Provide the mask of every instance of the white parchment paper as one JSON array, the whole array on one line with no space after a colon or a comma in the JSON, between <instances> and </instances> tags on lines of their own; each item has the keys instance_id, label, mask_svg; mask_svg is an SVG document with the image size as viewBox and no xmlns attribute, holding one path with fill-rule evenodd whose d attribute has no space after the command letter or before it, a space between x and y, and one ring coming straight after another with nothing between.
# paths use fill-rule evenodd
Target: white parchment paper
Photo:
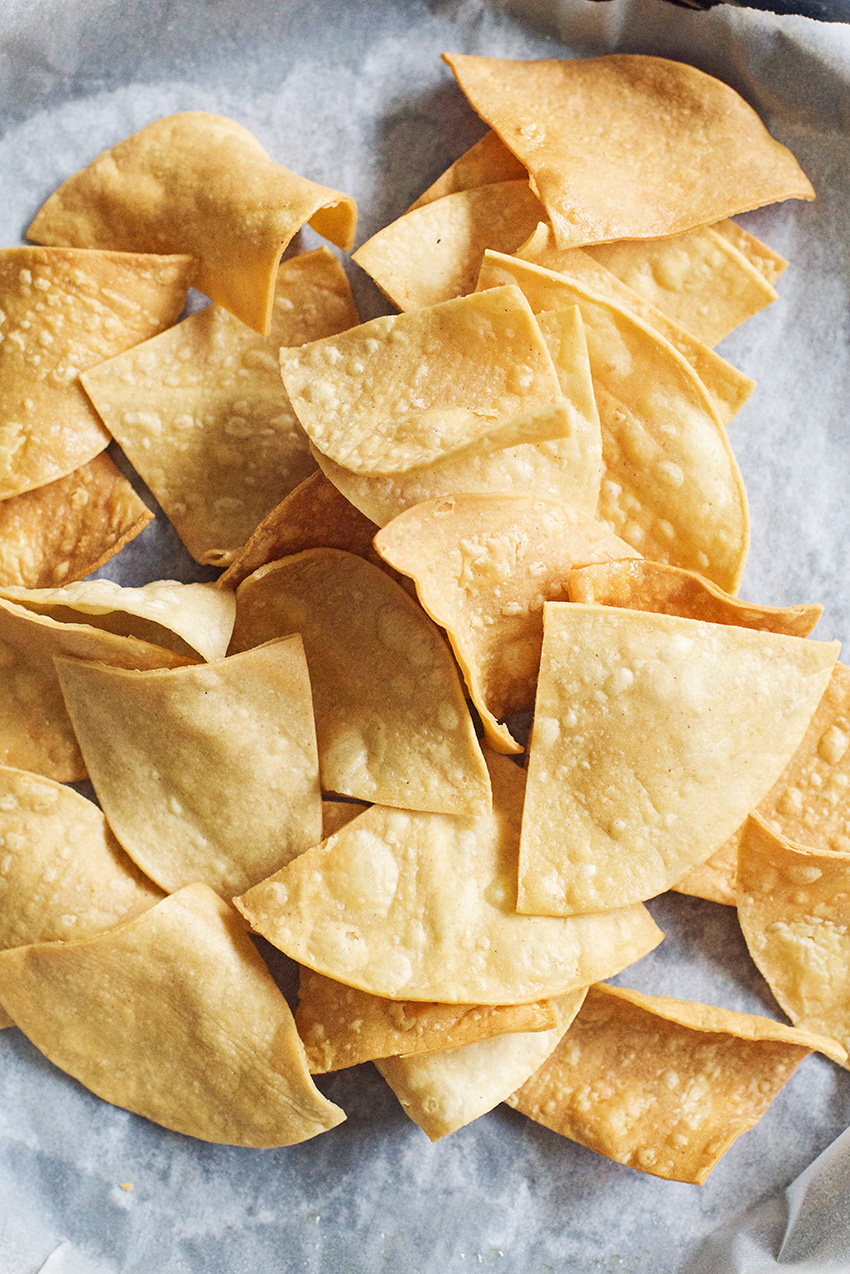
<instances>
[{"instance_id":1,"label":"white parchment paper","mask_svg":"<svg viewBox=\"0 0 850 1274\"><path fill-rule=\"evenodd\" d=\"M760 381L760 388L729 431L750 491L754 539L743 597L773 604L817 599L827 607L816 636L850 638L850 436L850 28L725 8L695 14L654 0L566 1L510 7L481 0L195 0L39 0L6 0L0 11L0 243L16 245L41 202L63 179L103 149L158 116L187 108L228 113L253 130L276 159L314 179L356 195L360 206L359 242L397 214L484 130L438 59L443 50L521 57L636 51L683 58L733 83L799 158L819 193L816 204L783 204L742 219L791 260L777 303L725 342L721 352ZM782 1269L847 1270L848 1152L844 1141L786 1198L782 1191L850 1122L850 1075L817 1056L806 1060L756 1129L738 1141L702 1188L663 1182L609 1162L502 1108L433 1147L405 1115L370 1065L322 1079L322 1088L348 1111L348 1122L325 1137L284 1151L251 1151L196 1143L106 1105L49 1066L15 1029L0 1034L0 1274L243 1274L261 1272L452 1274L482 1265L502 1274L574 1271L669 1272L773 1269L782 1244ZM651 904L668 940L620 979L625 985L781 1017L745 949L733 910L671 894ZM158 577L202 578L167 527L158 522L105 570L127 584ZM351 267L364 318L384 308L374 287ZM735 1238L728 1233L741 1212L758 1205Z\"/></svg>"}]
</instances>

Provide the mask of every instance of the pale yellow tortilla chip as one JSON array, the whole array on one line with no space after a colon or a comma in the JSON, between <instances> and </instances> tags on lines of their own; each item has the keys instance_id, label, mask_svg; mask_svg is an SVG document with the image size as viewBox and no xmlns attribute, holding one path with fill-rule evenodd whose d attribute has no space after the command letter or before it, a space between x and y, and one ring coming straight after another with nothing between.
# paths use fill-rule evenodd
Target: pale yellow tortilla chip
<instances>
[{"instance_id":1,"label":"pale yellow tortilla chip","mask_svg":"<svg viewBox=\"0 0 850 1274\"><path fill-rule=\"evenodd\" d=\"M309 679L300 637L294 636L215 663L155 672L130 672L98 664L57 658L56 665L67 707L97 796L119 842L142 870L169 893L199 879L226 895L243 891L320 839L322 814Z\"/></svg>"},{"instance_id":2,"label":"pale yellow tortilla chip","mask_svg":"<svg viewBox=\"0 0 850 1274\"><path fill-rule=\"evenodd\" d=\"M576 281L510 257L487 252L481 269L479 289L517 282L537 313L577 303L582 315L601 426L605 470L597 516L645 557L697 570L728 591L734 591L742 577L749 540L749 519L743 482L723 427L699 376L675 348L635 314Z\"/></svg>"},{"instance_id":3,"label":"pale yellow tortilla chip","mask_svg":"<svg viewBox=\"0 0 850 1274\"><path fill-rule=\"evenodd\" d=\"M662 936L644 907L566 919L520 916L515 910L517 857L525 775L509 758L488 754L494 796L492 812L476 817L448 816L374 806L325 843L313 849L235 901L254 929L298 962L340 982L392 999L487 1004L526 1002L575 990L628 965L652 949Z\"/></svg>"},{"instance_id":4,"label":"pale yellow tortilla chip","mask_svg":"<svg viewBox=\"0 0 850 1274\"><path fill-rule=\"evenodd\" d=\"M646 612L551 602L545 604L543 650L529 757L529 776L521 846L518 907L527 914L566 915L622 906L663 892L718 849L776 780L801 741L837 658L839 645Z\"/></svg>"},{"instance_id":5,"label":"pale yellow tortilla chip","mask_svg":"<svg viewBox=\"0 0 850 1274\"><path fill-rule=\"evenodd\" d=\"M543 603L548 600L566 600L568 575L575 562L605 561L636 554L599 522L566 506L528 496L501 494L458 495L420 504L399 515L376 535L375 547L391 565L411 576L424 609L447 633L473 701L480 714L489 746L500 752L522 751L501 721L515 712L533 709L543 632Z\"/></svg>"},{"instance_id":6,"label":"pale yellow tortilla chip","mask_svg":"<svg viewBox=\"0 0 850 1274\"><path fill-rule=\"evenodd\" d=\"M752 108L729 86L689 65L656 57L622 54L596 58L525 61L447 54L443 55L475 111L496 131L529 172L531 185L545 207L561 248L625 239L651 239L674 234L786 198L814 199L814 190L790 151L772 138Z\"/></svg>"},{"instance_id":7,"label":"pale yellow tortilla chip","mask_svg":"<svg viewBox=\"0 0 850 1274\"><path fill-rule=\"evenodd\" d=\"M77 381L82 371L162 331L177 319L194 275L195 262L188 256L158 256L46 248L23 247L0 250L0 292L3 316L0 346L0 500L42 486L79 469L108 445L109 436Z\"/></svg>"},{"instance_id":8,"label":"pale yellow tortilla chip","mask_svg":"<svg viewBox=\"0 0 850 1274\"><path fill-rule=\"evenodd\" d=\"M332 798L322 798L322 840L326 839L340 830L369 807L367 803L353 800L343 800Z\"/></svg>"},{"instance_id":9,"label":"pale yellow tortilla chip","mask_svg":"<svg viewBox=\"0 0 850 1274\"><path fill-rule=\"evenodd\" d=\"M561 397L556 370L532 312L518 288L509 286L399 315L375 319L338 336L280 351L282 376L298 418L317 449L342 466L360 474L387 474L425 467L463 453L564 436L565 430L520 430L512 437L513 424L549 410Z\"/></svg>"},{"instance_id":10,"label":"pale yellow tortilla chip","mask_svg":"<svg viewBox=\"0 0 850 1274\"><path fill-rule=\"evenodd\" d=\"M489 130L469 150L462 155L413 203L408 211L412 211L437 199L462 191L497 182L528 179L527 170L504 144L495 132Z\"/></svg>"},{"instance_id":11,"label":"pale yellow tortilla chip","mask_svg":"<svg viewBox=\"0 0 850 1274\"><path fill-rule=\"evenodd\" d=\"M713 225L712 229L724 237L762 274L769 284L774 285L790 263L783 256L758 239L732 220L725 219Z\"/></svg>"},{"instance_id":12,"label":"pale yellow tortilla chip","mask_svg":"<svg viewBox=\"0 0 850 1274\"><path fill-rule=\"evenodd\" d=\"M114 930L79 942L35 945L0 953L1 998L17 1024L49 1060L104 1099L176 1131L208 1141L242 1146L269 1147L298 1143L338 1125L346 1116L314 1088L290 1011L235 912L204 885L195 883Z\"/></svg>"},{"instance_id":13,"label":"pale yellow tortilla chip","mask_svg":"<svg viewBox=\"0 0 850 1274\"><path fill-rule=\"evenodd\" d=\"M154 517L104 451L84 465L64 477L37 488L0 501L0 584L39 588L62 585L94 572L143 530Z\"/></svg>"},{"instance_id":14,"label":"pale yellow tortilla chip","mask_svg":"<svg viewBox=\"0 0 850 1274\"><path fill-rule=\"evenodd\" d=\"M843 1052L834 1042L766 1019L665 997L647 996L623 988L592 986L578 1016L548 1061L509 1099L509 1104L541 1124L613 1160L658 1177L694 1183L702 1183L738 1136L753 1127L799 1064L815 1048L838 1060Z\"/></svg>"},{"instance_id":15,"label":"pale yellow tortilla chip","mask_svg":"<svg viewBox=\"0 0 850 1274\"><path fill-rule=\"evenodd\" d=\"M509 1097L550 1055L578 1012L587 990L580 989L550 1002L557 1008L558 1023L545 1032L514 1034L411 1057L390 1057L376 1062L378 1069L395 1093L406 1113L434 1142L481 1116Z\"/></svg>"},{"instance_id":16,"label":"pale yellow tortilla chip","mask_svg":"<svg viewBox=\"0 0 850 1274\"><path fill-rule=\"evenodd\" d=\"M324 1073L380 1058L399 1057L465 1046L472 1043L519 1032L547 1032L555 1026L555 1013L548 999L520 1005L453 1005L384 999L336 982L304 967L300 973L299 1004L294 1018L306 1051L311 1074Z\"/></svg>"},{"instance_id":17,"label":"pale yellow tortilla chip","mask_svg":"<svg viewBox=\"0 0 850 1274\"><path fill-rule=\"evenodd\" d=\"M188 253L198 259L197 287L257 331L268 335L278 266L283 250L305 222L347 251L353 244L357 208L352 198L308 180L272 161L255 137L245 127L225 117L194 110L159 119L112 147L70 178L46 201L27 232L36 242L148 252Z\"/></svg>"},{"instance_id":18,"label":"pale yellow tortilla chip","mask_svg":"<svg viewBox=\"0 0 850 1274\"><path fill-rule=\"evenodd\" d=\"M370 238L353 255L353 260L372 277L383 292L400 310L407 311L473 293L484 249L490 248L511 254L528 239L544 212L525 179L485 185L451 194L408 212Z\"/></svg>"},{"instance_id":19,"label":"pale yellow tortilla chip","mask_svg":"<svg viewBox=\"0 0 850 1274\"><path fill-rule=\"evenodd\" d=\"M737 867L737 913L750 954L786 1015L801 1029L832 1037L846 1049L850 1043L850 854L811 849L774 833L758 818L750 816L741 833Z\"/></svg>"},{"instance_id":20,"label":"pale yellow tortilla chip","mask_svg":"<svg viewBox=\"0 0 850 1274\"><path fill-rule=\"evenodd\" d=\"M440 633L416 603L387 574L359 557L334 549L311 549L260 569L239 587L232 651L241 651L295 631L302 635L310 672L323 788L328 791L400 807L474 814L490 808L489 779L451 654Z\"/></svg>"},{"instance_id":21,"label":"pale yellow tortilla chip","mask_svg":"<svg viewBox=\"0 0 850 1274\"><path fill-rule=\"evenodd\" d=\"M359 322L345 273L328 249L319 249L284 262L278 271L269 336L261 336L216 304L196 313L154 339L96 367L81 380L102 419L156 497L192 556L202 564L226 565L267 514L316 467L309 446L279 377L278 354L280 347L332 336Z\"/></svg>"}]
</instances>

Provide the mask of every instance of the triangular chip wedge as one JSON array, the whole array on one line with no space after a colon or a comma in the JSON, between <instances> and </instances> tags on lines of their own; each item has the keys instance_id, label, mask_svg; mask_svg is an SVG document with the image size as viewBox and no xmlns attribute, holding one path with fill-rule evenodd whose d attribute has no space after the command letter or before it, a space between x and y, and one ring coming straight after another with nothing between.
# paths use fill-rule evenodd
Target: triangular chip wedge
<instances>
[{"instance_id":1,"label":"triangular chip wedge","mask_svg":"<svg viewBox=\"0 0 850 1274\"><path fill-rule=\"evenodd\" d=\"M47 1058L102 1098L178 1132L214 1143L270 1148L304 1141L341 1123L345 1114L321 1095L312 1083L291 1013L235 911L203 884L192 884L114 930L79 942L35 945L0 953L2 1000L18 1026Z\"/></svg>"},{"instance_id":2,"label":"triangular chip wedge","mask_svg":"<svg viewBox=\"0 0 850 1274\"><path fill-rule=\"evenodd\" d=\"M459 192L494 183L528 179L527 170L492 130L488 130L473 146L456 160L407 210L412 211L437 199Z\"/></svg>"},{"instance_id":3,"label":"triangular chip wedge","mask_svg":"<svg viewBox=\"0 0 850 1274\"><path fill-rule=\"evenodd\" d=\"M352 198L302 177L272 161L257 139L245 128L229 118L193 110L159 119L112 147L66 181L44 204L27 232L35 242L147 252L189 253L198 260L197 286L253 329L268 335L277 271L282 252L300 228L309 222L317 232L348 251L353 243L357 208Z\"/></svg>"},{"instance_id":4,"label":"triangular chip wedge","mask_svg":"<svg viewBox=\"0 0 850 1274\"><path fill-rule=\"evenodd\" d=\"M846 1049L850 1043L850 854L811 849L772 832L762 820L751 815L741 832L737 868L737 901L739 921L751 955L778 1002L797 1027L836 1039Z\"/></svg>"},{"instance_id":5,"label":"triangular chip wedge","mask_svg":"<svg viewBox=\"0 0 850 1274\"><path fill-rule=\"evenodd\" d=\"M518 842L526 774L509 758L488 754L494 795L492 813L466 818L373 806L347 827L235 901L254 929L298 962L336 980L383 997L450 1003L500 1004L526 1002L575 990L634 962L656 946L663 936L644 907L566 919L522 916L515 911Z\"/></svg>"},{"instance_id":6,"label":"triangular chip wedge","mask_svg":"<svg viewBox=\"0 0 850 1274\"><path fill-rule=\"evenodd\" d=\"M376 1062L377 1067L398 1098L407 1115L435 1142L484 1114L506 1099L543 1064L569 1027L584 1000L586 989L580 989L550 1001L557 1015L557 1023L545 1032L513 1034L411 1057L390 1057Z\"/></svg>"},{"instance_id":7,"label":"triangular chip wedge","mask_svg":"<svg viewBox=\"0 0 850 1274\"><path fill-rule=\"evenodd\" d=\"M479 288L497 287L512 281L520 286L536 313L576 304L581 310L602 431L604 469L598 516L645 557L697 570L730 592L737 587L743 573L749 541L749 519L743 482L725 431L702 381L672 344L632 312L579 282L516 259L487 251L479 278Z\"/></svg>"},{"instance_id":8,"label":"triangular chip wedge","mask_svg":"<svg viewBox=\"0 0 850 1274\"><path fill-rule=\"evenodd\" d=\"M763 276L769 284L775 285L789 264L788 260L757 238L731 219L725 219L718 222L711 228L730 242Z\"/></svg>"},{"instance_id":9,"label":"triangular chip wedge","mask_svg":"<svg viewBox=\"0 0 850 1274\"><path fill-rule=\"evenodd\" d=\"M81 379L101 418L156 497L192 556L202 564L226 565L267 514L316 467L307 441L279 377L278 349L334 335L359 322L348 283L338 260L325 248L284 261L277 274L268 337L261 336L218 305L208 306L154 339L101 364Z\"/></svg>"},{"instance_id":10,"label":"triangular chip wedge","mask_svg":"<svg viewBox=\"0 0 850 1274\"><path fill-rule=\"evenodd\" d=\"M172 651L134 638L103 632L84 623L61 623L0 598L0 763L32 771L63 782L81 781L88 776L66 708L53 662L55 655L94 660L124 668L144 669L180 667L190 661Z\"/></svg>"},{"instance_id":11,"label":"triangular chip wedge","mask_svg":"<svg viewBox=\"0 0 850 1274\"><path fill-rule=\"evenodd\" d=\"M104 451L99 453L92 460L64 477L0 502L0 584L39 588L63 585L94 572L144 530L154 516Z\"/></svg>"},{"instance_id":12,"label":"triangular chip wedge","mask_svg":"<svg viewBox=\"0 0 850 1274\"><path fill-rule=\"evenodd\" d=\"M296 1024L305 1047L311 1074L324 1073L379 1058L407 1056L453 1048L507 1034L548 1032L556 1023L555 1012L549 999L516 1005L455 1005L383 999L332 980L302 967Z\"/></svg>"},{"instance_id":13,"label":"triangular chip wedge","mask_svg":"<svg viewBox=\"0 0 850 1274\"><path fill-rule=\"evenodd\" d=\"M430 466L453 455L563 436L564 431L510 437L509 425L555 403L561 396L556 371L536 321L519 288L510 285L487 294L459 298L409 313L375 319L347 332L280 353L283 380L299 419L315 447L340 465L360 474L387 474Z\"/></svg>"},{"instance_id":14,"label":"triangular chip wedge","mask_svg":"<svg viewBox=\"0 0 850 1274\"><path fill-rule=\"evenodd\" d=\"M265 566L239 586L232 651L247 650L273 638L296 632L302 635L310 672L323 787L327 791L401 807L456 813L478 813L489 809L490 791L487 769L478 744L454 661L441 633L411 597L383 571L363 559L335 549L313 549Z\"/></svg>"},{"instance_id":15,"label":"triangular chip wedge","mask_svg":"<svg viewBox=\"0 0 850 1274\"><path fill-rule=\"evenodd\" d=\"M126 671L64 658L55 660L63 693L95 791L119 841L144 872L169 892L200 879L225 895L240 892L321 839L321 800L309 680L301 640L297 635L215 663L150 673Z\"/></svg>"},{"instance_id":16,"label":"triangular chip wedge","mask_svg":"<svg viewBox=\"0 0 850 1274\"><path fill-rule=\"evenodd\" d=\"M814 1049L840 1061L844 1050L834 1041L758 1017L705 1005L601 985L591 988L578 1016L548 1060L509 1100L509 1104L539 1123L615 1161L661 1178L701 1184L738 1136L754 1126L802 1060Z\"/></svg>"},{"instance_id":17,"label":"triangular chip wedge","mask_svg":"<svg viewBox=\"0 0 850 1274\"><path fill-rule=\"evenodd\" d=\"M353 260L371 276L388 298L401 310L407 311L473 293L483 253L487 247L511 254L530 236L544 211L525 180L496 183L454 193L414 209L376 233L353 254Z\"/></svg>"},{"instance_id":18,"label":"triangular chip wedge","mask_svg":"<svg viewBox=\"0 0 850 1274\"><path fill-rule=\"evenodd\" d=\"M532 187L545 207L561 248L616 240L664 237L787 198L814 199L813 188L790 151L772 138L753 109L729 86L687 64L656 57L622 54L584 59L548 59L529 61L447 54L443 55L474 109L498 134L529 172Z\"/></svg>"},{"instance_id":19,"label":"triangular chip wedge","mask_svg":"<svg viewBox=\"0 0 850 1274\"><path fill-rule=\"evenodd\" d=\"M419 504L401 514L378 533L374 544L385 560L414 579L419 599L427 613L445 629L483 723L489 746L500 752L522 751L502 722L514 712L533 709L543 632L543 603L547 600L566 600L569 572L575 562L607 561L636 553L601 523L566 506L528 496L501 493L489 495L459 495Z\"/></svg>"},{"instance_id":20,"label":"triangular chip wedge","mask_svg":"<svg viewBox=\"0 0 850 1274\"><path fill-rule=\"evenodd\" d=\"M235 602L230 594L203 583L187 584L166 580L158 580L139 587L125 587L106 579L77 581L61 587L37 589L1 587L0 597L32 612L64 623L83 623L99 630L135 638L170 650L194 662L199 655L207 661L223 658L226 653L235 620Z\"/></svg>"},{"instance_id":21,"label":"triangular chip wedge","mask_svg":"<svg viewBox=\"0 0 850 1274\"><path fill-rule=\"evenodd\" d=\"M649 898L670 887L722 845L779 776L801 740L828 681L839 645L646 612L548 601L545 606L543 650L529 757L528 790L523 821L518 906L525 913L552 915L592 912Z\"/></svg>"},{"instance_id":22,"label":"triangular chip wedge","mask_svg":"<svg viewBox=\"0 0 850 1274\"><path fill-rule=\"evenodd\" d=\"M0 347L0 500L42 486L79 469L107 446L110 438L78 382L79 373L162 331L179 317L196 263L188 256L159 256L49 248L20 247L0 250L0 293L4 317Z\"/></svg>"}]
</instances>

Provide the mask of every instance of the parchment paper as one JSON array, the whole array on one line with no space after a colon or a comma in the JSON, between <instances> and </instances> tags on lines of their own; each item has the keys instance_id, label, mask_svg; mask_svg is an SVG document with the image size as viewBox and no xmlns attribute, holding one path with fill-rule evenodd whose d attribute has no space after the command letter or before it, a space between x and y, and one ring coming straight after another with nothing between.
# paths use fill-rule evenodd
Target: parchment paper
<instances>
[{"instance_id":1,"label":"parchment paper","mask_svg":"<svg viewBox=\"0 0 850 1274\"><path fill-rule=\"evenodd\" d=\"M15 245L38 206L64 178L109 145L163 113L200 108L231 115L254 131L273 156L296 171L356 196L360 206L359 242L403 210L483 130L438 59L443 50L523 57L639 50L683 58L730 81L757 108L775 135L793 149L819 192L815 205L789 203L742 218L745 224L791 259L778 302L726 341L721 352L759 380L761 387L729 431L752 499L753 547L742 596L771 604L817 599L827 606L817 637L850 637L848 405L850 394L850 28L727 8L697 14L652 0L574 1L509 8L476 0L345 3L340 0L152 0L136 5L105 0L6 0L0 18L0 239ZM370 1065L321 1079L322 1088L348 1111L348 1122L325 1137L284 1151L252 1151L194 1143L108 1106L50 1067L15 1029L0 1034L0 1274L238 1274L255 1272L452 1274L482 1265L499 1273L771 1270L789 1216L799 1236L785 1244L783 1269L850 1269L850 1254L825 1253L804 1264L847 1206L844 1145L833 1151L817 1190L803 1186L788 1203L780 1193L850 1122L850 1076L821 1058L808 1058L756 1129L737 1142L703 1187L661 1182L595 1156L503 1107L435 1146L402 1113L393 1095ZM618 979L626 985L782 1017L744 949L733 910L670 894L651 905L668 938L659 950ZM157 577L202 578L167 527L148 530L104 572L129 584ZM773 1197L732 1261L730 1244L696 1256L706 1237L750 1206ZM372 284L351 267L364 318L384 308Z\"/></svg>"}]
</instances>

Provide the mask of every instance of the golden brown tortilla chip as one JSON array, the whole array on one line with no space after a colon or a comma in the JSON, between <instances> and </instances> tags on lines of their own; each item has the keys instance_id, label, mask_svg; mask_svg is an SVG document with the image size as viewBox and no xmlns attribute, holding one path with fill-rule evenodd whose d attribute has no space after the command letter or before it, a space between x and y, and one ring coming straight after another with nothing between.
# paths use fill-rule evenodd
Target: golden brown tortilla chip
<instances>
[{"instance_id":1,"label":"golden brown tortilla chip","mask_svg":"<svg viewBox=\"0 0 850 1274\"><path fill-rule=\"evenodd\" d=\"M95 790L117 839L142 870L169 893L199 879L226 895L240 892L321 839L321 799L309 680L300 637L294 636L216 663L152 672L130 672L93 663L57 658L56 665L67 707Z\"/></svg>"},{"instance_id":2,"label":"golden brown tortilla chip","mask_svg":"<svg viewBox=\"0 0 850 1274\"><path fill-rule=\"evenodd\" d=\"M766 1019L665 997L646 996L630 990L601 985L591 988L578 1016L548 1061L509 1100L509 1104L539 1123L611 1159L650 1174L674 1180L701 1184L738 1136L754 1126L801 1061L815 1048L838 1060L843 1051L832 1041Z\"/></svg>"},{"instance_id":3,"label":"golden brown tortilla chip","mask_svg":"<svg viewBox=\"0 0 850 1274\"><path fill-rule=\"evenodd\" d=\"M527 170L504 144L495 132L489 130L469 150L462 155L413 203L408 211L412 211L437 199L462 191L493 183L517 180L528 180Z\"/></svg>"},{"instance_id":4,"label":"golden brown tortilla chip","mask_svg":"<svg viewBox=\"0 0 850 1274\"><path fill-rule=\"evenodd\" d=\"M752 108L726 84L686 64L656 57L621 54L598 58L525 61L447 54L443 55L474 109L496 132L529 171L532 188L543 203L560 247L671 235L786 198L814 199L814 190L791 153L771 137Z\"/></svg>"},{"instance_id":5,"label":"golden brown tortilla chip","mask_svg":"<svg viewBox=\"0 0 850 1274\"><path fill-rule=\"evenodd\" d=\"M204 885L193 884L110 932L78 942L35 945L0 953L2 999L16 1023L49 1060L104 1099L179 1132L211 1142L268 1148L303 1141L340 1123L345 1115L313 1086L290 1011L235 912Z\"/></svg>"},{"instance_id":6,"label":"golden brown tortilla chip","mask_svg":"<svg viewBox=\"0 0 850 1274\"><path fill-rule=\"evenodd\" d=\"M226 565L267 514L316 467L309 446L279 377L278 354L281 345L294 345L339 333L358 321L348 282L336 258L325 248L285 261L278 271L269 337L260 336L219 306L207 307L158 337L96 367L81 380L102 419L159 501L190 553L202 564Z\"/></svg>"},{"instance_id":7,"label":"golden brown tortilla chip","mask_svg":"<svg viewBox=\"0 0 850 1274\"><path fill-rule=\"evenodd\" d=\"M357 556L333 549L314 549L262 568L242 584L237 593L237 617L231 649L245 650L280 636L298 631L303 638L311 680L323 787L329 791L391 805L456 813L478 813L490 808L489 780L451 654L440 633L415 602L387 574Z\"/></svg>"},{"instance_id":8,"label":"golden brown tortilla chip","mask_svg":"<svg viewBox=\"0 0 850 1274\"><path fill-rule=\"evenodd\" d=\"M49 483L81 467L107 446L110 438L78 382L79 373L167 328L179 316L196 265L188 256L158 256L49 248L20 247L0 250L0 290L3 318L0 348L0 500Z\"/></svg>"},{"instance_id":9,"label":"golden brown tortilla chip","mask_svg":"<svg viewBox=\"0 0 850 1274\"><path fill-rule=\"evenodd\" d=\"M27 232L37 242L140 252L189 253L198 260L197 287L260 333L268 334L278 267L283 250L305 222L347 251L352 247L357 209L352 198L299 176L271 160L256 138L240 124L221 116L195 111L160 118L111 148L66 181L45 203Z\"/></svg>"}]
</instances>

